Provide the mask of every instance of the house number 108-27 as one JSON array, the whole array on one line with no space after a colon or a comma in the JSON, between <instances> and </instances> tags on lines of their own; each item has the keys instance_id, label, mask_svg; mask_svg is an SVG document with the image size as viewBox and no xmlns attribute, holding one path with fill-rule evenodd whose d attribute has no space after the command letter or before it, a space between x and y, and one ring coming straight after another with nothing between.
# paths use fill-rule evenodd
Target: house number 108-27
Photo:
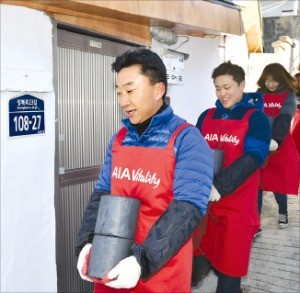
<instances>
[{"instance_id":1,"label":"house number 108-27","mask_svg":"<svg viewBox=\"0 0 300 293\"><path fill-rule=\"evenodd\" d=\"M39 130L41 125L41 115L32 115L31 118L29 116L25 115L26 116L18 115L20 116L15 116L13 120L14 122L15 131L18 132L33 130Z\"/></svg>"}]
</instances>

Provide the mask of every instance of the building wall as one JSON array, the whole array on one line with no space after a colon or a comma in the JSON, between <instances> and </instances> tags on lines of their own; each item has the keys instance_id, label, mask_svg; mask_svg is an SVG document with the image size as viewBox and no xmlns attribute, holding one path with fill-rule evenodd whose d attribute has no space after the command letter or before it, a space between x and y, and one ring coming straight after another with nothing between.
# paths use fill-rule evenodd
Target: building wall
<instances>
[{"instance_id":1,"label":"building wall","mask_svg":"<svg viewBox=\"0 0 300 293\"><path fill-rule=\"evenodd\" d=\"M55 133L54 129L55 105L55 97L52 80L53 76L53 67L52 28L51 20L41 12L21 7L1 5L1 131L1 272L1 292L56 292L57 288L55 253L55 224L54 201L54 159ZM43 100L45 107L45 133L43 134L9 137L9 126L8 103L11 98L20 96L24 94L30 94Z\"/></svg>"},{"instance_id":2,"label":"building wall","mask_svg":"<svg viewBox=\"0 0 300 293\"><path fill-rule=\"evenodd\" d=\"M189 122L195 124L200 114L205 110L214 105L216 98L214 92L214 85L211 76L214 67L215 67L219 64L218 43L218 38L214 39L191 38L188 44L181 50L189 53L189 57L185 64L185 82L184 86L176 85L171 85L170 88L171 105L173 108L175 113L181 116Z\"/></svg>"},{"instance_id":3,"label":"building wall","mask_svg":"<svg viewBox=\"0 0 300 293\"><path fill-rule=\"evenodd\" d=\"M300 19L299 15L295 16L275 17L263 17L264 35L264 53L273 53L274 49L272 46L272 43L278 40L282 36L287 36L292 39L296 39L299 43L300 39Z\"/></svg>"},{"instance_id":4,"label":"building wall","mask_svg":"<svg viewBox=\"0 0 300 293\"><path fill-rule=\"evenodd\" d=\"M168 94L172 108L176 114L182 117L192 124L195 124L200 114L209 107L213 107L217 98L216 98L214 85L211 76L214 68L224 61L230 61L243 67L247 75L248 59L248 50L245 35L240 36L232 36L211 38L205 38L189 37L189 41L180 46L177 51L189 54L189 58L184 61L184 85L169 85ZM167 47L171 49L176 48L181 44L184 38L179 38L176 44L170 47L162 44L155 40L152 41L152 48L157 49Z\"/></svg>"},{"instance_id":5,"label":"building wall","mask_svg":"<svg viewBox=\"0 0 300 293\"><path fill-rule=\"evenodd\" d=\"M212 70L219 64L219 59L218 46L219 42L218 38L214 39L208 39L193 37L189 37L189 41L182 45L178 50L178 51L189 54L188 59L184 61L184 85L174 84L168 85L168 92L167 94L170 98L170 103L175 113L185 119L190 123L195 124L201 112L214 105L215 100L214 87L211 77ZM152 42L152 48L156 49L164 47L175 48L185 39L183 38L179 38L178 42L171 47L166 46L154 40Z\"/></svg>"},{"instance_id":6,"label":"building wall","mask_svg":"<svg viewBox=\"0 0 300 293\"><path fill-rule=\"evenodd\" d=\"M57 292L57 277L55 257L55 232L54 185L55 172L54 168L55 142L55 92L53 86L53 30L51 19L42 12L26 8L5 5L1 5L1 164L1 292ZM190 37L189 41L181 45L178 50L190 54L184 65L185 81L183 85L170 85L168 93L171 99L171 105L176 113L184 118L190 123L195 124L201 112L214 105L216 99L214 87L211 77L212 71L219 63L230 59L234 62L244 63L246 54L244 50L246 45L245 38L237 38L234 44L230 45L234 38L230 37L227 41L228 49L223 43L223 38L217 37L213 39ZM43 100L45 104L45 133L31 136L9 137L8 100L26 93L33 95ZM166 46L154 40L152 47L160 48ZM179 38L178 42L170 48L176 49L184 39ZM237 57L235 52L242 53L241 58Z\"/></svg>"}]
</instances>

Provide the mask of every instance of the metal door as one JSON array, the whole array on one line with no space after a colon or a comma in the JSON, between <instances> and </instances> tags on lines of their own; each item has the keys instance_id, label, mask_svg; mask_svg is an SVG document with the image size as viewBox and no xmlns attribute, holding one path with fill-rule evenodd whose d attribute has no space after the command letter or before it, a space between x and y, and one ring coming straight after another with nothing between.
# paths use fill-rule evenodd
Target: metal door
<instances>
[{"instance_id":1,"label":"metal door","mask_svg":"<svg viewBox=\"0 0 300 293\"><path fill-rule=\"evenodd\" d=\"M57 36L57 95L58 99L57 110L58 120L57 147L57 154L58 185L55 197L57 230L56 243L58 282L58 292L87 292L92 291L92 284L81 280L76 268L77 258L74 253L74 249L77 233L79 229L84 209L91 194L101 166L104 160L105 154L111 135L120 128L123 115L118 103L115 91L115 75L111 69L111 64L119 54L133 47L106 40L100 39L58 29Z\"/></svg>"}]
</instances>

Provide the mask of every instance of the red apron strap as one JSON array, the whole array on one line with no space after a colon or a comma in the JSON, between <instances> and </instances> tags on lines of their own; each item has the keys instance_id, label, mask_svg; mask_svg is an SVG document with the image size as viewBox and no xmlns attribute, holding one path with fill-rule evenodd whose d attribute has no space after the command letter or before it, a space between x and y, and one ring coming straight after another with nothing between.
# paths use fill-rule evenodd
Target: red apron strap
<instances>
[{"instance_id":1,"label":"red apron strap","mask_svg":"<svg viewBox=\"0 0 300 293\"><path fill-rule=\"evenodd\" d=\"M177 137L180 132L185 128L189 126L193 126L193 125L187 122L183 123L179 126L175 130L169 140L168 144L166 148L171 149L175 148L174 147L174 144Z\"/></svg>"},{"instance_id":2,"label":"red apron strap","mask_svg":"<svg viewBox=\"0 0 300 293\"><path fill-rule=\"evenodd\" d=\"M205 119L212 119L213 116L216 110L216 108L213 108L209 109L209 110L206 116L205 115ZM247 111L242 120L248 120L249 116L255 111L258 109L252 108L254 109L249 109L251 110Z\"/></svg>"},{"instance_id":3,"label":"red apron strap","mask_svg":"<svg viewBox=\"0 0 300 293\"><path fill-rule=\"evenodd\" d=\"M242 120L247 121L248 121L248 120L250 116L253 112L259 110L255 108L253 108L251 109L248 111L247 111Z\"/></svg>"},{"instance_id":4,"label":"red apron strap","mask_svg":"<svg viewBox=\"0 0 300 293\"><path fill-rule=\"evenodd\" d=\"M113 147L117 146L121 146L122 143L127 133L127 131L126 127L122 127L124 128L121 128L115 138L113 143Z\"/></svg>"},{"instance_id":5,"label":"red apron strap","mask_svg":"<svg viewBox=\"0 0 300 293\"><path fill-rule=\"evenodd\" d=\"M212 119L213 116L216 110L216 108L211 108L210 110L209 108L207 115L206 113L205 119Z\"/></svg>"},{"instance_id":6,"label":"red apron strap","mask_svg":"<svg viewBox=\"0 0 300 293\"><path fill-rule=\"evenodd\" d=\"M188 126L192 126L192 124L186 122L177 127L177 128L173 133L169 141L167 148L173 148L175 140L178 135L184 128ZM115 138L113 143L113 147L121 145L127 133L127 129L124 127L122 128L121 128Z\"/></svg>"}]
</instances>

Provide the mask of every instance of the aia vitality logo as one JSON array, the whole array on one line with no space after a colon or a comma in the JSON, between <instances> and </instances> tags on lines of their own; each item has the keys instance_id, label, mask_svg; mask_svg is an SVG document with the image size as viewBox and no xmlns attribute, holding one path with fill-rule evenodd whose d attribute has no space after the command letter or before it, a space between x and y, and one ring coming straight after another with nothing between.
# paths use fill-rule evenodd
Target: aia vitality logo
<instances>
[{"instance_id":1,"label":"aia vitality logo","mask_svg":"<svg viewBox=\"0 0 300 293\"><path fill-rule=\"evenodd\" d=\"M141 168L137 169L138 170L133 169L118 167L116 166L113 171L111 176L112 178L116 178L121 180L126 178L129 182L130 181L140 182L148 184L153 185L153 188L157 188L159 186L160 182L160 178L156 178L156 173L151 174L149 171L145 171Z\"/></svg>"},{"instance_id":2,"label":"aia vitality logo","mask_svg":"<svg viewBox=\"0 0 300 293\"><path fill-rule=\"evenodd\" d=\"M209 133L204 136L205 140L209 141L224 142L233 143L234 145L238 145L239 143L239 138L237 136L225 134L219 135L214 133L214 134Z\"/></svg>"},{"instance_id":3,"label":"aia vitality logo","mask_svg":"<svg viewBox=\"0 0 300 293\"><path fill-rule=\"evenodd\" d=\"M267 103L264 103L264 108L276 108L281 109L282 106L281 103L275 102L271 102Z\"/></svg>"}]
</instances>

